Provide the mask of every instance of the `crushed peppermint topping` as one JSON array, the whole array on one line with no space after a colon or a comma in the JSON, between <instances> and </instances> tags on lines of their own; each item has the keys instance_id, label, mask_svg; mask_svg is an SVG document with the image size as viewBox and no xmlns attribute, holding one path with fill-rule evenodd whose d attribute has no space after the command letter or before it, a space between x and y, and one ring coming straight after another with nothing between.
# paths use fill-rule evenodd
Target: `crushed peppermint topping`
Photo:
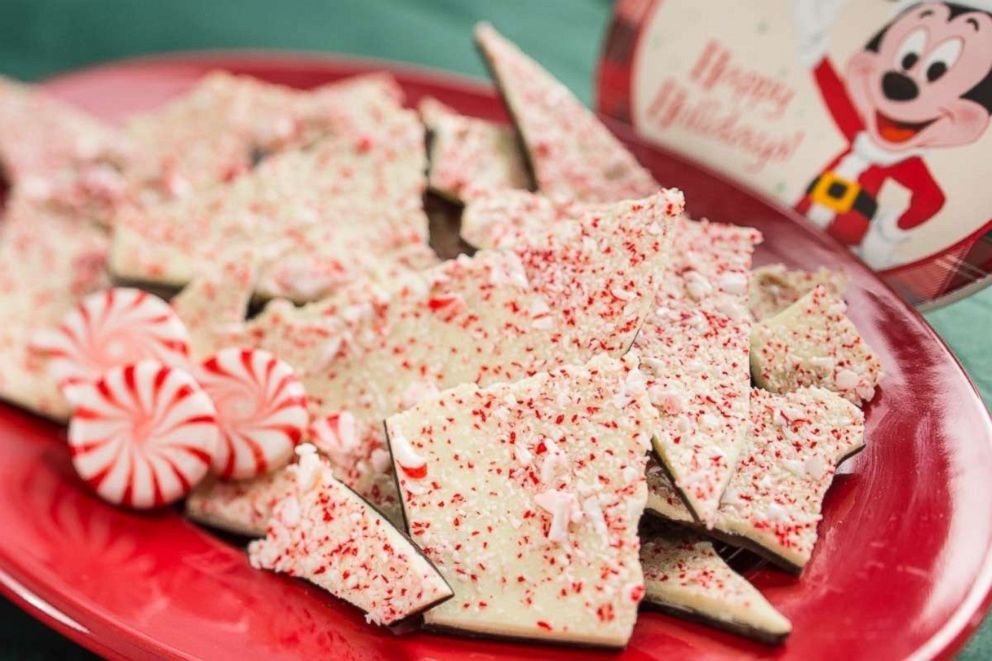
<instances>
[{"instance_id":1,"label":"crushed peppermint topping","mask_svg":"<svg viewBox=\"0 0 992 661\"><path fill-rule=\"evenodd\" d=\"M720 533L744 537L768 551L772 559L790 569L800 568L808 562L816 540L822 500L833 478L837 462L861 448L864 442L864 415L857 407L832 392L818 388L804 388L782 396L755 389L751 393L751 438L722 497L714 526ZM664 517L686 523L693 520L664 472L648 470L649 489L648 508Z\"/></svg>"},{"instance_id":2,"label":"crushed peppermint topping","mask_svg":"<svg viewBox=\"0 0 992 661\"><path fill-rule=\"evenodd\" d=\"M784 637L792 630L789 621L772 607L759 592L742 576L738 574L721 558L710 542L689 533L649 532L641 546L640 557L644 572L643 598L645 602L671 609L676 613L687 612L716 623L731 623L745 631L750 630L775 638Z\"/></svg>"},{"instance_id":3,"label":"crushed peppermint topping","mask_svg":"<svg viewBox=\"0 0 992 661\"><path fill-rule=\"evenodd\" d=\"M389 440L393 457L396 463L406 475L414 479L420 479L426 477L427 473L426 466L426 459L415 451L411 443L401 432L395 431L390 433Z\"/></svg>"},{"instance_id":4,"label":"crushed peppermint topping","mask_svg":"<svg viewBox=\"0 0 992 661\"><path fill-rule=\"evenodd\" d=\"M779 313L813 290L817 285L823 285L833 296L841 297L846 285L846 278L843 273L821 268L814 272L788 270L783 264L773 264L756 269L752 272L749 306L754 319L760 321Z\"/></svg>"},{"instance_id":5,"label":"crushed peppermint topping","mask_svg":"<svg viewBox=\"0 0 992 661\"><path fill-rule=\"evenodd\" d=\"M636 615L636 603L627 587L642 583L637 557L637 528L646 492L644 474L646 452L640 438L649 428L655 412L644 391L631 395L623 409L613 400L617 383L625 383L638 362L598 356L583 366L565 366L512 383L499 383L483 389L473 385L458 386L386 420L390 436L417 437L419 450L436 478L414 479L402 472L397 476L411 536L454 588L456 598L425 613L427 624L473 631L505 630L511 612L515 626L524 626L528 637L568 636L569 640L619 644L629 637ZM545 610L540 594L556 594L562 608ZM558 403L561 391L572 393L569 401ZM497 408L507 410L505 418L491 414Z\"/></svg>"},{"instance_id":6,"label":"crushed peppermint topping","mask_svg":"<svg viewBox=\"0 0 992 661\"><path fill-rule=\"evenodd\" d=\"M700 301L707 295L713 291L713 289L707 278L694 269L685 273L686 289L691 298L696 301Z\"/></svg>"},{"instance_id":7,"label":"crushed peppermint topping","mask_svg":"<svg viewBox=\"0 0 992 661\"><path fill-rule=\"evenodd\" d=\"M857 405L872 398L881 374L881 362L862 339L853 323L847 318L845 304L821 284L777 315L767 318L755 326L751 339L751 361L755 380L758 385L773 392L788 392L806 386L819 386L836 392Z\"/></svg>"},{"instance_id":8,"label":"crushed peppermint topping","mask_svg":"<svg viewBox=\"0 0 992 661\"><path fill-rule=\"evenodd\" d=\"M302 307L272 303L246 325L245 333L253 343L281 357L303 375L314 421L346 409L354 418L355 442L317 442L334 464L335 476L399 521L398 495L391 471L377 471L372 452L387 445L381 420L396 412L434 397L434 392L466 383L488 384L511 381L563 364L583 363L602 351L618 356L629 348L651 304L650 297L639 293L656 290L666 262L669 229L683 206L679 192L664 190L649 198L603 206L596 214L569 215L517 236L503 251L479 250L472 258L464 255L421 273L404 275L385 285L386 293L371 299L367 287L349 285L323 301ZM593 259L582 252L576 236L592 239L604 251ZM614 286L639 294L636 300L620 301L608 293ZM554 307L534 329L532 310L539 312ZM652 236L646 227L659 223L667 232ZM343 313L354 307L362 312L356 316ZM324 350L333 341L331 358ZM421 440L420 432L407 438ZM506 414L493 410L494 418Z\"/></svg>"},{"instance_id":9,"label":"crushed peppermint topping","mask_svg":"<svg viewBox=\"0 0 992 661\"><path fill-rule=\"evenodd\" d=\"M557 490L549 490L535 495L534 502L544 510L552 515L552 521L546 538L553 542L562 542L568 538L568 526L576 512L581 512L577 499L573 494Z\"/></svg>"},{"instance_id":10,"label":"crushed peppermint topping","mask_svg":"<svg viewBox=\"0 0 992 661\"><path fill-rule=\"evenodd\" d=\"M476 40L498 83L497 87L511 111L534 172L537 187L542 193L591 202L605 202L642 197L660 188L651 175L607 128L561 83L488 24L476 27Z\"/></svg>"},{"instance_id":11,"label":"crushed peppermint topping","mask_svg":"<svg viewBox=\"0 0 992 661\"><path fill-rule=\"evenodd\" d=\"M739 313L746 307L748 273L752 252L761 235L751 229L702 221L678 220L668 271L656 295L656 313L646 321L634 344L647 366L649 396L660 414L654 436L655 449L700 520L711 526L723 491L731 477L746 432L750 381L748 347L751 325L748 315Z\"/></svg>"},{"instance_id":12,"label":"crushed peppermint topping","mask_svg":"<svg viewBox=\"0 0 992 661\"><path fill-rule=\"evenodd\" d=\"M728 272L721 276L718 281L718 286L725 292L736 295L743 295L747 293L748 283L748 277L744 274L733 272Z\"/></svg>"},{"instance_id":13,"label":"crushed peppermint topping","mask_svg":"<svg viewBox=\"0 0 992 661\"><path fill-rule=\"evenodd\" d=\"M253 566L304 578L365 611L371 623L391 624L451 597L452 591L439 573L409 540L397 530L376 510L334 478L330 466L313 451L301 453L299 464L287 470L296 474L295 488L277 503L264 539L249 544L249 556Z\"/></svg>"}]
</instances>

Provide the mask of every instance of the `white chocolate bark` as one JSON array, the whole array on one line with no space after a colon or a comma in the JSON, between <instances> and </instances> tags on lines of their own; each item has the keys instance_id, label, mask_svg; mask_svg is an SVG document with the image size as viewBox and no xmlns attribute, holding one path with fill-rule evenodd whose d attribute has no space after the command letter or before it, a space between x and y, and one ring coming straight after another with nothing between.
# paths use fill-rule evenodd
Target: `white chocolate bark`
<instances>
[{"instance_id":1,"label":"white chocolate bark","mask_svg":"<svg viewBox=\"0 0 992 661\"><path fill-rule=\"evenodd\" d=\"M302 147L325 135L354 135L401 108L402 93L389 75L374 75L355 77L304 92L244 76L213 72L205 76L188 92L154 111L131 118L126 129L136 155L128 173L135 187L142 189L142 203L182 197L222 182L230 182L252 169L259 158L272 153Z\"/></svg>"},{"instance_id":2,"label":"white chocolate bark","mask_svg":"<svg viewBox=\"0 0 992 661\"><path fill-rule=\"evenodd\" d=\"M791 631L791 623L780 613L742 576L736 573L715 551L711 542L696 535L666 532L662 534L651 534L641 545L640 558L644 574L645 588L644 602L677 616L700 619L709 624L767 642L781 642Z\"/></svg>"},{"instance_id":3,"label":"white chocolate bark","mask_svg":"<svg viewBox=\"0 0 992 661\"><path fill-rule=\"evenodd\" d=\"M520 236L545 231L552 224L560 220L580 217L585 214L604 210L608 205L587 204L560 198L552 198L524 191L493 191L487 194L477 196L467 202L462 214L460 233L465 241L478 248L507 248Z\"/></svg>"},{"instance_id":4,"label":"white chocolate bark","mask_svg":"<svg viewBox=\"0 0 992 661\"><path fill-rule=\"evenodd\" d=\"M460 386L424 400L412 409L389 418L386 423L409 532L453 587L455 598L425 613L426 625L490 635L621 647L629 639L644 588L638 555L637 524L645 503L644 464L653 413L635 357L630 354L621 361L600 355L582 366L565 366L510 384L498 384L482 389L474 385Z\"/></svg>"},{"instance_id":5,"label":"white chocolate bark","mask_svg":"<svg viewBox=\"0 0 992 661\"><path fill-rule=\"evenodd\" d=\"M5 178L17 195L37 206L44 205L72 217L108 223L115 209L127 199L127 184L121 172L128 156L126 142L120 132L78 109L28 85L0 76L0 164Z\"/></svg>"},{"instance_id":6,"label":"white chocolate bark","mask_svg":"<svg viewBox=\"0 0 992 661\"><path fill-rule=\"evenodd\" d=\"M749 440L721 500L712 534L732 544L753 550L791 571L799 571L808 562L816 542L823 498L831 483L838 464L864 446L864 415L858 408L834 393L818 388L804 388L784 395L778 395L755 388L751 394ZM679 501L670 481L658 468L648 466L649 495L647 508L673 521L687 523L692 520L688 511Z\"/></svg>"},{"instance_id":7,"label":"white chocolate bark","mask_svg":"<svg viewBox=\"0 0 992 661\"><path fill-rule=\"evenodd\" d=\"M818 386L837 393L856 404L872 399L882 371L881 362L862 339L853 323L847 318L845 302L820 285L782 312L755 325L751 338L751 371L756 384L772 392L783 393L807 386Z\"/></svg>"},{"instance_id":8,"label":"white chocolate bark","mask_svg":"<svg viewBox=\"0 0 992 661\"><path fill-rule=\"evenodd\" d=\"M656 294L656 308L646 321L634 345L644 361L651 401L658 408L659 420L653 438L655 450L697 520L709 527L713 525L722 492L729 481L746 437L750 383L750 370L748 358L751 323L747 308L748 279L753 248L761 240L757 230L701 221L681 220L675 227L670 264Z\"/></svg>"},{"instance_id":9,"label":"white chocolate bark","mask_svg":"<svg viewBox=\"0 0 992 661\"><path fill-rule=\"evenodd\" d=\"M229 481L208 478L195 487L185 501L185 515L199 523L240 535L259 538L265 534L266 527L276 503L289 494L293 486L293 474L287 470L281 470L249 480Z\"/></svg>"},{"instance_id":10,"label":"white chocolate bark","mask_svg":"<svg viewBox=\"0 0 992 661\"><path fill-rule=\"evenodd\" d=\"M512 127L459 114L431 97L420 101L419 110L430 136L428 183L433 191L456 202L462 202L490 192L511 189L526 189L530 183L525 162Z\"/></svg>"},{"instance_id":11,"label":"white chocolate bark","mask_svg":"<svg viewBox=\"0 0 992 661\"><path fill-rule=\"evenodd\" d=\"M487 63L523 141L540 193L552 196L562 196L585 202L610 202L647 196L658 190L659 186L650 174L603 124L566 87L489 25L482 23L475 28L475 39Z\"/></svg>"},{"instance_id":12,"label":"white chocolate bark","mask_svg":"<svg viewBox=\"0 0 992 661\"><path fill-rule=\"evenodd\" d=\"M846 286L846 277L844 273L823 268L814 271L790 270L781 264L773 264L755 269L752 273L750 291L749 305L753 318L759 321L777 314L810 292L818 285L823 285L833 296L841 297Z\"/></svg>"},{"instance_id":13,"label":"white chocolate bark","mask_svg":"<svg viewBox=\"0 0 992 661\"><path fill-rule=\"evenodd\" d=\"M217 258L216 262L204 266L171 302L173 308L186 327L189 336L191 358L199 360L224 348L243 344L243 327L255 280L253 251L233 251Z\"/></svg>"},{"instance_id":14,"label":"white chocolate bark","mask_svg":"<svg viewBox=\"0 0 992 661\"><path fill-rule=\"evenodd\" d=\"M463 257L392 284L392 291L379 291L357 305L351 289L323 303L299 309L274 301L246 330L248 345L264 347L292 365L306 384L313 420L346 414L350 422L337 433L321 433L317 445L330 458L337 477L392 517L399 516L398 501L382 430L382 419L441 389L467 383L488 384L516 379L566 363L582 363L603 351L618 357L629 349L652 300L641 293L653 291L665 266L669 226L682 207L681 194L668 190L647 200L620 203L595 218L561 222L505 251L481 251L472 258Z\"/></svg>"},{"instance_id":15,"label":"white chocolate bark","mask_svg":"<svg viewBox=\"0 0 992 661\"><path fill-rule=\"evenodd\" d=\"M451 597L453 592L441 575L417 548L380 513L333 477L330 467L319 458L313 446L301 446L300 461L289 469L295 479L291 494L279 501L269 522L265 539L249 544L249 556L253 566L304 578L364 611L369 622L382 625L389 625L421 612Z\"/></svg>"},{"instance_id":16,"label":"white chocolate bark","mask_svg":"<svg viewBox=\"0 0 992 661\"><path fill-rule=\"evenodd\" d=\"M104 271L108 241L105 232L87 221L65 216L15 193L7 202L3 222L0 226L0 310L5 320L0 326L0 397L34 412L58 420L67 420L70 408L47 371L47 358L31 346L55 326L80 298L109 284Z\"/></svg>"},{"instance_id":17,"label":"white chocolate bark","mask_svg":"<svg viewBox=\"0 0 992 661\"><path fill-rule=\"evenodd\" d=\"M118 217L111 258L111 270L119 278L172 285L184 285L205 265L227 250L254 248L258 267L257 294L307 301L320 298L353 281L390 279L408 270L431 266L437 261L427 245L427 220L421 208L425 161L422 127L413 111L398 111L361 136L342 135L324 140L309 150L286 152L265 160L258 168L234 181L149 209L135 209Z\"/></svg>"},{"instance_id":18,"label":"white chocolate bark","mask_svg":"<svg viewBox=\"0 0 992 661\"><path fill-rule=\"evenodd\" d=\"M761 235L754 229L681 218L674 224L670 262L656 294L656 307L637 336L636 347L644 361L651 395L660 415L654 439L656 450L693 510L694 517L711 527L723 490L731 476L746 433L750 384L749 345L751 322L747 309L748 283L752 253ZM528 193L512 192L486 196L470 203L463 214L462 237L477 245L506 246L556 223L569 214L591 219L601 212L601 206L552 199Z\"/></svg>"},{"instance_id":19,"label":"white chocolate bark","mask_svg":"<svg viewBox=\"0 0 992 661\"><path fill-rule=\"evenodd\" d=\"M864 415L858 408L830 392L819 388L807 388L783 395L777 395L754 389L751 396L751 440L721 501L720 530L748 539L794 567L801 568L808 562L817 538L823 498L831 483L838 463L864 447Z\"/></svg>"}]
</instances>

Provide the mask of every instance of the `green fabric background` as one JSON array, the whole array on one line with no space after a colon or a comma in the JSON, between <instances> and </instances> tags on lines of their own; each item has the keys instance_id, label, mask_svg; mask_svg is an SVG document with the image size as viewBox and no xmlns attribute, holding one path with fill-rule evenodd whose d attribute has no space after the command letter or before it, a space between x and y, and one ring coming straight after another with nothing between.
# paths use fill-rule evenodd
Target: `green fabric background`
<instances>
[{"instance_id":1,"label":"green fabric background","mask_svg":"<svg viewBox=\"0 0 992 661\"><path fill-rule=\"evenodd\" d=\"M337 52L404 61L484 77L484 70L471 44L470 31L476 20L490 20L586 100L591 101L593 75L612 4L609 0L437 0L430 2L389 0L77 0L0 0L0 73L31 80L111 59L165 51L216 48L279 48ZM989 329L992 325L992 291L991 287L967 299L926 315L967 369L988 402L992 401L992 355ZM0 599L0 655L9 658L66 658L86 656L82 651ZM992 659L992 624L987 622L961 655L962 659Z\"/></svg>"}]
</instances>

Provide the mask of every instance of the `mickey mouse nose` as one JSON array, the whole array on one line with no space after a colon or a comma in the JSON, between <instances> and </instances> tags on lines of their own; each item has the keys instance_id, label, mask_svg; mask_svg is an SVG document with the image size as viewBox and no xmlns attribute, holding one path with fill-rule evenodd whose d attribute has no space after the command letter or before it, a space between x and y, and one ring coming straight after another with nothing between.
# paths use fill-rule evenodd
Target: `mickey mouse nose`
<instances>
[{"instance_id":1,"label":"mickey mouse nose","mask_svg":"<svg viewBox=\"0 0 992 661\"><path fill-rule=\"evenodd\" d=\"M907 101L915 99L919 93L918 85L909 77L899 72L891 71L883 75L881 87L886 98L893 101Z\"/></svg>"}]
</instances>

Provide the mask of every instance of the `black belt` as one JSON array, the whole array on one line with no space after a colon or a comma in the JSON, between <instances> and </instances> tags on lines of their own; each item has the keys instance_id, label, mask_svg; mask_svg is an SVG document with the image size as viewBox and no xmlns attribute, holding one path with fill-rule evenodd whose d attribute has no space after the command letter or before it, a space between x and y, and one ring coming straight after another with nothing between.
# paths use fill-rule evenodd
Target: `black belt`
<instances>
[{"instance_id":1,"label":"black belt","mask_svg":"<svg viewBox=\"0 0 992 661\"><path fill-rule=\"evenodd\" d=\"M811 195L824 178L829 178L831 182L822 194L831 199L839 202L845 198L849 193L851 186L857 186L857 184L846 181L830 173L824 173L814 179L807 188L806 195ZM863 215L866 219L871 220L878 210L878 203L875 197L860 189L856 195L849 209L840 209L837 205L823 204L839 213L848 211L852 209ZM814 197L812 202L824 204L823 202Z\"/></svg>"}]
</instances>

